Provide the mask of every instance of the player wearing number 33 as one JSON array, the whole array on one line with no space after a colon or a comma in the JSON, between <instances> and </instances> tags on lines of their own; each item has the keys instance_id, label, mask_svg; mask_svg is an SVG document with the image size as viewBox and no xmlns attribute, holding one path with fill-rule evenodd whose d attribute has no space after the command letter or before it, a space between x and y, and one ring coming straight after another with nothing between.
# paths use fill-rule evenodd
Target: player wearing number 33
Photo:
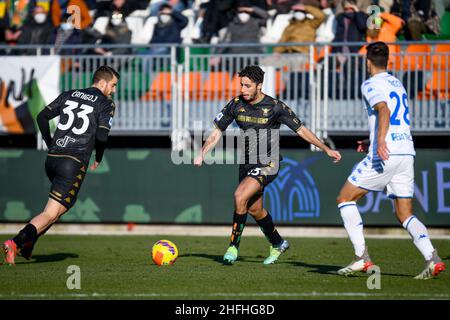
<instances>
[{"instance_id":1,"label":"player wearing number 33","mask_svg":"<svg viewBox=\"0 0 450 320\"><path fill-rule=\"evenodd\" d=\"M5 263L13 265L17 254L29 259L37 239L42 235L66 212L73 206L85 176L93 149L96 149L95 160L90 169L95 170L101 162L112 123L115 109L111 96L115 91L120 76L114 69L108 66L102 66L94 72L92 87L78 90L70 90L63 93L39 113L37 120L43 138L49 150L45 165L46 173L51 183L51 187L47 204L43 212L35 217L12 239L5 241L2 250L5 256ZM58 116L60 117L53 139L50 134L49 121Z\"/></svg>"},{"instance_id":2,"label":"player wearing number 33","mask_svg":"<svg viewBox=\"0 0 450 320\"><path fill-rule=\"evenodd\" d=\"M358 271L365 271L373 265L368 253L363 233L363 223L355 202L371 191L383 191L386 186L388 196L393 199L397 217L399 221L412 237L414 243L426 260L426 267L415 279L427 279L435 276L445 269L445 265L439 257L431 242L426 228L418 218L413 215L412 201L414 190L414 161L415 151L410 129L410 121L406 91L401 82L386 71L390 51L384 42L375 42L367 46L367 70L371 77L362 84L361 88L367 113L370 130L370 144L366 141L359 141L358 152L367 152L367 156L354 168L340 192L337 201L345 227L355 250L355 259L347 266L337 271L340 275L348 275Z\"/></svg>"}]
</instances>

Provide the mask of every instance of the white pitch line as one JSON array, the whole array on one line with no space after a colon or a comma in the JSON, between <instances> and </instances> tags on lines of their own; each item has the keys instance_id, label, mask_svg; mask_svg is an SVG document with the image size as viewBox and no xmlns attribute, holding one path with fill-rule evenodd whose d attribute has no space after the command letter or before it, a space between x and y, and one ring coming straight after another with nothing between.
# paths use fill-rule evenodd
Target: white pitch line
<instances>
[{"instance_id":1,"label":"white pitch line","mask_svg":"<svg viewBox=\"0 0 450 320\"><path fill-rule=\"evenodd\" d=\"M117 236L149 235L172 236L210 236L229 237L229 226L190 225L133 225L129 231L126 224L119 224L115 225L107 224L79 225L81 224L57 224L47 233L51 235L104 235L108 236L112 235ZM319 238L348 238L347 233L343 227L311 227L289 226L281 226L276 228L284 237ZM399 227L395 228L380 228L366 227L365 232L366 238L385 239L410 239L410 235L406 231ZM429 235L433 239L450 239L450 229L444 228L428 228ZM14 234L23 227L23 224L0 224L0 234ZM247 225L245 231L246 236L255 236L264 237L259 227L252 225Z\"/></svg>"},{"instance_id":2,"label":"white pitch line","mask_svg":"<svg viewBox=\"0 0 450 320\"><path fill-rule=\"evenodd\" d=\"M49 294L45 293L23 294L13 294L9 295L5 294L0 294L0 298L109 298L117 297L126 298L153 298L162 297L166 298L175 297L193 297L197 296L202 297L206 296L209 297L263 297L388 297L409 298L418 297L445 299L450 299L450 294L434 294L412 293L376 293L354 292L312 292L299 292L295 293L275 292L263 292L259 293L255 292L251 293L214 293L193 295L192 293L175 293L171 294L167 293L102 293L78 294L74 293L66 294Z\"/></svg>"}]
</instances>

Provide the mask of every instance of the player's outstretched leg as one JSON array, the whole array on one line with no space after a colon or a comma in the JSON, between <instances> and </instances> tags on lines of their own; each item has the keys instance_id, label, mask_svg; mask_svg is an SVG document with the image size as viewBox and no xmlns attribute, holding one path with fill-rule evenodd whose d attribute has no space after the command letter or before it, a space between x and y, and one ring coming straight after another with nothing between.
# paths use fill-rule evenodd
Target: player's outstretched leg
<instances>
[{"instance_id":1,"label":"player's outstretched leg","mask_svg":"<svg viewBox=\"0 0 450 320\"><path fill-rule=\"evenodd\" d=\"M426 280L436 276L441 272L445 270L445 265L442 261L440 257L438 256L437 251L433 246L429 237L427 229L424 224L413 215L410 215L407 219L403 221L402 225L408 232L412 238L414 244L422 254L425 260L425 268L420 274L415 277L415 279ZM402 201L397 198L395 202Z\"/></svg>"},{"instance_id":2,"label":"player's outstretched leg","mask_svg":"<svg viewBox=\"0 0 450 320\"><path fill-rule=\"evenodd\" d=\"M66 212L67 208L52 199L49 199L43 212L36 216L12 239L7 240L3 245L3 252L5 255L5 263L12 265L15 263L15 259L18 253L23 249L26 244L33 246L37 239L39 234L42 234L50 228L52 224L56 222L60 216ZM28 249L31 257L32 248L28 247Z\"/></svg>"},{"instance_id":3,"label":"player's outstretched leg","mask_svg":"<svg viewBox=\"0 0 450 320\"><path fill-rule=\"evenodd\" d=\"M223 257L223 263L229 265L234 264L238 257L238 253L241 236L245 226L247 217L247 213L243 214L238 214L235 212L233 216L233 225L230 243L229 247Z\"/></svg>"},{"instance_id":4,"label":"player's outstretched leg","mask_svg":"<svg viewBox=\"0 0 450 320\"><path fill-rule=\"evenodd\" d=\"M247 217L248 206L249 202L257 193L261 191L261 187L257 181L251 178L245 177L241 181L234 194L235 210L233 217L233 227L232 231L230 244L223 258L223 264L234 264L237 259L238 255L239 246L241 239L242 234L246 223Z\"/></svg>"},{"instance_id":5,"label":"player's outstretched leg","mask_svg":"<svg viewBox=\"0 0 450 320\"><path fill-rule=\"evenodd\" d=\"M270 264L274 264L278 259L280 255L289 249L289 245L288 241L283 239L280 235L276 229L272 219L271 215L267 212L266 216L260 220L256 220L257 223L266 237L266 238L271 244L269 251L269 256L264 260L263 264L267 265Z\"/></svg>"}]
</instances>

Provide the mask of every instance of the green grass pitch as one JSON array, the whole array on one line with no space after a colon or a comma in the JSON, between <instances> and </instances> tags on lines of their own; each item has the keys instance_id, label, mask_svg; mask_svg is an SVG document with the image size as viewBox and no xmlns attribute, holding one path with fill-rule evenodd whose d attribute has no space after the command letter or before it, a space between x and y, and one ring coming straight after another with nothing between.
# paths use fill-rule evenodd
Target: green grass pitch
<instances>
[{"instance_id":1,"label":"green grass pitch","mask_svg":"<svg viewBox=\"0 0 450 320\"><path fill-rule=\"evenodd\" d=\"M421 256L409 239L367 239L372 260L381 268L381 289L368 289L367 284L370 275L362 273L351 277L337 276L336 270L351 261L352 249L349 240L332 238L287 238L291 244L291 249L281 256L278 264L266 266L261 263L269 252L268 242L263 237L244 237L241 243L240 258L234 266L225 266L220 263L228 243L227 237L154 236L71 236L47 235L40 239L30 262L18 256L15 266L0 265L0 299L172 299L177 300L200 299L216 299L220 300L235 299L450 299L450 272L444 272L434 279L423 281L412 279L425 267ZM178 246L180 254L174 265L159 267L153 264L150 251L153 243L160 239L169 239ZM66 284L69 275L66 269L71 265L78 265L81 273L81 289L68 290ZM445 264L450 265L450 240L434 240L433 242Z\"/></svg>"}]
</instances>

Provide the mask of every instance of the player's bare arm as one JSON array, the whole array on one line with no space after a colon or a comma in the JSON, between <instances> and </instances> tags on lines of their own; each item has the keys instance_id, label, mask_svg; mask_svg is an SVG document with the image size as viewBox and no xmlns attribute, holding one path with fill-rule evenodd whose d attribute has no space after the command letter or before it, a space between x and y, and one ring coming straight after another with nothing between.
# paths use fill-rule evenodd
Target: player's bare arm
<instances>
[{"instance_id":1,"label":"player's bare arm","mask_svg":"<svg viewBox=\"0 0 450 320\"><path fill-rule=\"evenodd\" d=\"M222 135L222 131L220 129L216 128L215 128L211 134L210 134L202 148L201 152L200 153L194 160L194 165L199 167L200 166L201 166L205 155L215 146L220 139Z\"/></svg>"},{"instance_id":2,"label":"player's bare arm","mask_svg":"<svg viewBox=\"0 0 450 320\"><path fill-rule=\"evenodd\" d=\"M378 125L377 148L377 153L383 161L389 159L389 150L385 140L387 132L389 128L390 118L390 111L388 107L385 102L380 102L373 107L378 113Z\"/></svg>"},{"instance_id":3,"label":"player's bare arm","mask_svg":"<svg viewBox=\"0 0 450 320\"><path fill-rule=\"evenodd\" d=\"M297 130L297 134L302 138L309 143L314 145L323 151L327 153L327 155L334 159L333 163L334 162L337 163L341 158L339 151L330 149L330 148L320 141L320 139L311 131L307 128L307 127L303 126Z\"/></svg>"}]
</instances>

